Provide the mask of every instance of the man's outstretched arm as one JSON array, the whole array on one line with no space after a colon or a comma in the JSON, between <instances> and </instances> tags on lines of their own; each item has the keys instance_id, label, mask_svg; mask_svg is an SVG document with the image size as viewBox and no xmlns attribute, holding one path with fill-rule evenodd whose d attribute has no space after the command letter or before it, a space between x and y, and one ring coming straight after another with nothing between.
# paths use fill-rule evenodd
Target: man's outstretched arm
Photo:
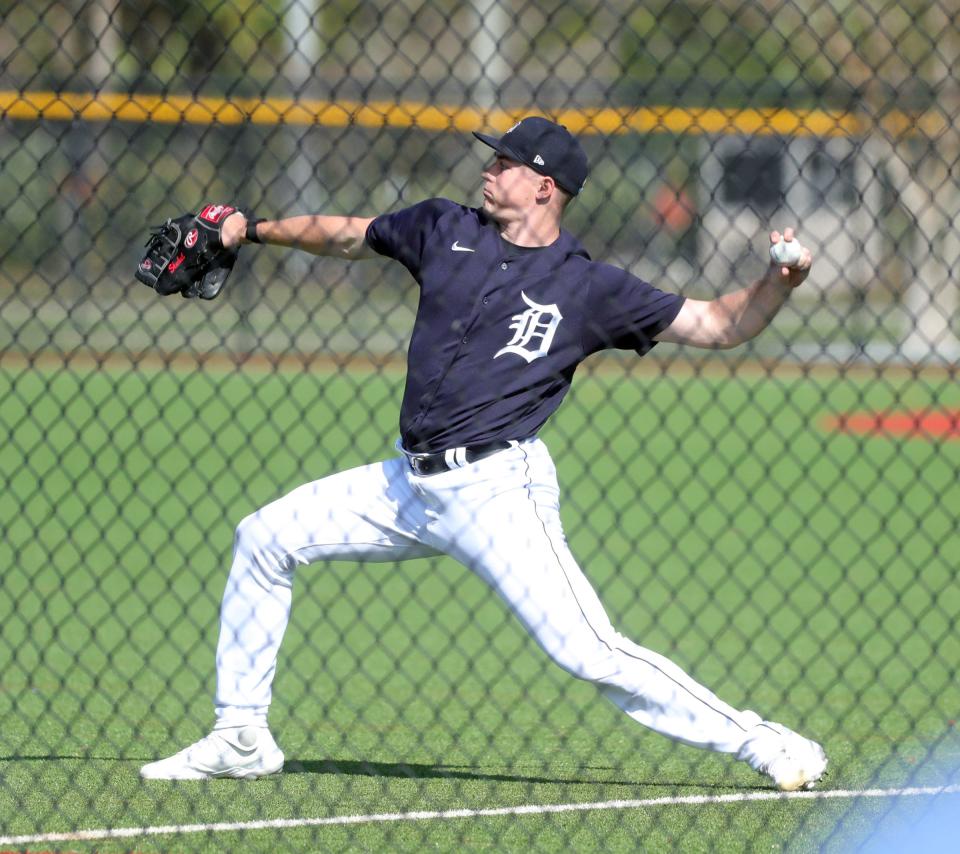
<instances>
[{"instance_id":1,"label":"man's outstretched arm","mask_svg":"<svg viewBox=\"0 0 960 854\"><path fill-rule=\"evenodd\" d=\"M378 256L365 242L366 231L373 218L324 215L298 215L277 220L262 220L255 225L257 240L262 243L299 249L318 255L351 259L372 258ZM227 248L249 242L246 238L247 220L241 212L234 213L223 223L222 242Z\"/></svg>"},{"instance_id":2,"label":"man's outstretched arm","mask_svg":"<svg viewBox=\"0 0 960 854\"><path fill-rule=\"evenodd\" d=\"M739 345L753 338L769 325L794 289L806 279L812 263L812 255L809 249L803 247L800 260L787 267L771 262L763 278L746 288L708 301L687 299L672 324L656 336L657 341L677 343L711 349L728 349ZM794 239L793 228L786 228L783 237L787 241ZM771 244L779 242L782 234L776 231L770 234Z\"/></svg>"}]
</instances>

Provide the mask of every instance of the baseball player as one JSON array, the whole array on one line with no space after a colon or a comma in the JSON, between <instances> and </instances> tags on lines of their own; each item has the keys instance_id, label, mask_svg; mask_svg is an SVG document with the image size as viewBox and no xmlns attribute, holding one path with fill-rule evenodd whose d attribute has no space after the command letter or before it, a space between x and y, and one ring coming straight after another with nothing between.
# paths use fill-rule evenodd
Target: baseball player
<instances>
[{"instance_id":1,"label":"baseball player","mask_svg":"<svg viewBox=\"0 0 960 854\"><path fill-rule=\"evenodd\" d=\"M563 400L579 362L608 347L646 353L660 341L717 349L734 347L761 333L809 271L813 257L806 247L786 264L772 263L760 281L710 301L698 301L662 291L612 265L596 262L560 223L565 206L581 191L589 169L581 144L563 127L540 117L527 117L500 137L474 134L495 153L482 173L482 205L476 209L438 198L374 218L309 215L264 222L225 206L221 240L227 250L252 241L350 260L385 256L403 263L420 286L420 300L409 348L397 456L305 484L242 520L236 531L234 557L221 608L214 727L210 735L168 758L145 765L140 774L149 779L255 778L281 771L285 757L268 730L267 717L278 652L288 622L294 576L303 566L325 560L388 561L447 554L481 577L499 596L548 656L566 672L589 682L637 723L685 744L735 755L784 790L808 788L820 779L828 762L820 746L781 725L729 706L670 661L618 633L568 547L562 530L555 467L538 431ZM797 248L792 229L770 233L774 249L783 237Z\"/></svg>"}]
</instances>

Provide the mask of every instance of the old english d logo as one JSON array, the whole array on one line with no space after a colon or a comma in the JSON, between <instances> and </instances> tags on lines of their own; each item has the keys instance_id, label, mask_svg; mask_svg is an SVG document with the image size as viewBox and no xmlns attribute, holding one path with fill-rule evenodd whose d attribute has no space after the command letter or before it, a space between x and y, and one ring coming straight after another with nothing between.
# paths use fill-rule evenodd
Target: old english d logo
<instances>
[{"instance_id":1,"label":"old english d logo","mask_svg":"<svg viewBox=\"0 0 960 854\"><path fill-rule=\"evenodd\" d=\"M521 291L521 296L529 308L520 314L514 316L509 328L514 331L514 337L501 349L495 354L494 359L510 352L523 357L528 363L547 354L562 316L556 304L544 306L531 300ZM536 349L530 349L531 344L537 344Z\"/></svg>"}]
</instances>

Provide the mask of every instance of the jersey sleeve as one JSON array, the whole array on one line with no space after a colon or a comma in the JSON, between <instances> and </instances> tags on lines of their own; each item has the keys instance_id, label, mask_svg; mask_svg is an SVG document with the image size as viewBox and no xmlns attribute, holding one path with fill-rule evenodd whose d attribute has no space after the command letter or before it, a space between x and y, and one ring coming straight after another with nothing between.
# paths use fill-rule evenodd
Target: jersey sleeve
<instances>
[{"instance_id":1,"label":"jersey sleeve","mask_svg":"<svg viewBox=\"0 0 960 854\"><path fill-rule=\"evenodd\" d=\"M416 276L420 268L425 247L441 216L452 208L458 207L452 202L444 199L430 199L392 213L377 216L369 225L366 234L366 242L377 253L401 262Z\"/></svg>"},{"instance_id":2,"label":"jersey sleeve","mask_svg":"<svg viewBox=\"0 0 960 854\"><path fill-rule=\"evenodd\" d=\"M594 263L591 267L583 333L583 346L585 354L605 349L635 350L639 355L645 355L656 343L654 337L669 326L677 316L685 299L680 295L663 291L621 269L611 265Z\"/></svg>"}]
</instances>

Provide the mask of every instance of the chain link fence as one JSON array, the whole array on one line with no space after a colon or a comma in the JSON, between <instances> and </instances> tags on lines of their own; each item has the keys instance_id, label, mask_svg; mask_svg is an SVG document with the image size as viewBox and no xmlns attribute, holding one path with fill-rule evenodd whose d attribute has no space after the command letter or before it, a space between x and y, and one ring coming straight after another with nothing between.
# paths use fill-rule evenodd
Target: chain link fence
<instances>
[{"instance_id":1,"label":"chain link fence","mask_svg":"<svg viewBox=\"0 0 960 854\"><path fill-rule=\"evenodd\" d=\"M955 808L958 779L960 400L956 375L960 192L960 23L955 5L941 2L594 2L590 0L160 1L38 2L6 5L0 24L0 386L3 586L0 595L0 847L24 850L851 850L935 832L942 804ZM558 466L566 538L619 632L674 661L736 708L752 708L822 742L831 760L819 797L785 798L731 757L680 745L638 726L550 661L481 580L447 557L384 564L320 563L298 568L293 613L279 662L269 723L287 758L282 774L255 781L143 782L138 769L210 731L219 612L236 524L303 482L392 455L418 290L405 269L382 260L352 263L269 247L245 247L226 291L215 303L159 297L132 279L150 225L210 201L236 203L269 218L316 212L370 217L437 196L477 206L487 150L469 132L501 133L530 113L555 118L579 136L591 163L590 179L564 220L592 254L666 290L709 300L763 274L770 229L793 225L816 256L812 274L765 332L741 348L715 352L662 344L644 358L609 350L585 362L563 407L541 433Z\"/></svg>"}]
</instances>

